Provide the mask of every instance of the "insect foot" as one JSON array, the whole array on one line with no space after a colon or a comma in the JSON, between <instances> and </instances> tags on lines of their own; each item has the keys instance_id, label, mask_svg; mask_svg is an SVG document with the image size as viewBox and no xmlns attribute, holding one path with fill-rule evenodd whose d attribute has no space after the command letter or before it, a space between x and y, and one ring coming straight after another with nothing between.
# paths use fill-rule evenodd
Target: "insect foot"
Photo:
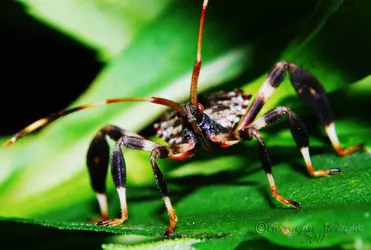
<instances>
[{"instance_id":1,"label":"insect foot","mask_svg":"<svg viewBox=\"0 0 371 250\"><path fill-rule=\"evenodd\" d=\"M126 219L120 218L119 219L115 219L109 220L101 221L96 224L99 226L117 226L123 224Z\"/></svg>"}]
</instances>

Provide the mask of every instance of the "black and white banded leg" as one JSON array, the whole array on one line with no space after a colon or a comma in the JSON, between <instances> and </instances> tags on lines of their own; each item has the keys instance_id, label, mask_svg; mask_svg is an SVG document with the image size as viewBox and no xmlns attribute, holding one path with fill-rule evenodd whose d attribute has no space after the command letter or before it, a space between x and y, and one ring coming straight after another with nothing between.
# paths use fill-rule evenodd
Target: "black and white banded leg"
<instances>
[{"instance_id":1,"label":"black and white banded leg","mask_svg":"<svg viewBox=\"0 0 371 250\"><path fill-rule=\"evenodd\" d=\"M340 169L336 168L324 170L314 170L310 157L309 150L309 137L304 124L296 114L288 108L283 106L280 106L268 112L263 116L253 122L243 129L237 131L215 135L211 137L212 141L221 143L223 147L226 147L234 144L242 140L250 140L255 138L258 142L262 164L268 180L273 197L284 205L290 205L296 208L300 208L300 203L281 197L277 188L272 174L270 159L262 137L258 131L263 128L279 120L282 116L287 115L290 123L290 130L297 146L300 150L304 159L307 169L312 176L325 176L342 173Z\"/></svg>"},{"instance_id":2,"label":"black and white banded leg","mask_svg":"<svg viewBox=\"0 0 371 250\"><path fill-rule=\"evenodd\" d=\"M122 224L128 217L128 212L126 198L126 167L124 157L122 150L122 146L130 149L143 150L151 153L150 160L156 180L169 215L170 223L164 235L166 239L174 230L176 225L177 217L170 200L169 196L169 192L162 173L156 162L156 158L169 158L179 160L187 159L193 155L193 149L195 145L195 141L190 141L186 143L169 146L164 146L144 138L142 136L126 131L114 126L107 126L100 131L93 140L88 151L88 167L93 188L96 193L100 207L103 220L98 223L98 225L109 225L113 226ZM105 137L107 135L116 141L112 155L111 172L114 183L118 193L121 207L121 218L108 220L107 203L105 188L105 180L108 167L108 144Z\"/></svg>"},{"instance_id":3,"label":"black and white banded leg","mask_svg":"<svg viewBox=\"0 0 371 250\"><path fill-rule=\"evenodd\" d=\"M333 112L323 87L319 81L310 73L306 70L294 64L282 61L276 64L268 75L267 79L266 79L253 102L237 127L236 130L241 130L253 122L265 103L284 79L288 70L291 82L301 100L315 111L326 131L331 143L338 155L342 156L350 154L357 150L364 150L364 144L358 144L347 148L343 148L340 143L336 132Z\"/></svg>"},{"instance_id":4,"label":"black and white banded leg","mask_svg":"<svg viewBox=\"0 0 371 250\"><path fill-rule=\"evenodd\" d=\"M312 176L326 176L340 173L341 172L339 168L336 168L324 170L314 170L311 160L309 150L309 137L306 128L304 124L301 120L292 110L284 106L280 106L275 108L256 120L245 128L252 128L258 130L267 126L279 120L282 116L287 114L290 123L290 127L291 133L294 139L297 146L300 150L305 162L307 168L309 172Z\"/></svg>"},{"instance_id":5,"label":"black and white banded leg","mask_svg":"<svg viewBox=\"0 0 371 250\"><path fill-rule=\"evenodd\" d=\"M89 147L87 155L87 165L91 182L91 185L96 195L100 210L101 217L96 219L99 221L108 221L108 205L106 191L106 180L108 169L110 152L109 151L109 147L106 137L109 136L112 140L116 141L125 135L133 135L133 134L116 126L108 125L103 128L96 134ZM126 173L125 169L119 168L112 166L111 170L111 174L120 199L121 207L121 220L116 220L116 224L121 224L128 218L128 213L126 203Z\"/></svg>"}]
</instances>

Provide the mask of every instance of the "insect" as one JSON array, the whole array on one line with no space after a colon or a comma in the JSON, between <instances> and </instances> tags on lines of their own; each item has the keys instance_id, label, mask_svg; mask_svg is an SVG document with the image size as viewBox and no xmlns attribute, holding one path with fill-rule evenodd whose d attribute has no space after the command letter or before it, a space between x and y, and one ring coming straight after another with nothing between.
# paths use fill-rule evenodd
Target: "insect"
<instances>
[{"instance_id":1,"label":"insect","mask_svg":"<svg viewBox=\"0 0 371 250\"><path fill-rule=\"evenodd\" d=\"M178 219L169 197L169 192L163 175L156 161L159 158L168 158L176 160L184 160L193 156L198 150L210 152L214 146L228 147L244 140L257 140L263 168L267 177L272 195L276 200L285 205L300 209L300 203L281 196L275 183L272 173L270 159L263 139L259 131L263 128L275 122L286 114L290 123L290 129L297 146L300 150L309 173L313 176L325 176L337 174L342 171L338 168L317 170L313 168L309 152L309 139L305 126L299 117L290 108L283 106L276 107L259 118L256 118L263 106L288 74L299 98L306 104L314 109L320 120L337 154L343 156L364 148L363 144L358 144L348 148L343 148L338 140L332 111L323 87L317 79L306 70L290 62L282 61L275 64L254 99L251 94L245 94L240 90L216 93L200 101L197 94L198 80L202 59L201 55L203 32L208 0L203 0L197 44L197 55L192 74L190 89L190 103L182 104L160 97L138 98L126 98L110 99L61 111L45 118L38 120L25 128L3 145L9 146L24 136L57 119L77 111L103 105L124 102L148 102L165 106L172 110L164 115L162 119L154 124L157 134L166 141L167 145L160 144L147 139L140 135L113 125L104 126L95 136L91 142L87 155L87 164L92 186L99 204L101 217L98 226L114 226L123 224L128 218L128 212L126 198L126 167L122 147L127 148L148 151L150 155L150 163L169 216L169 224L164 234L164 238L169 238L174 231ZM121 218L109 219L105 184L109 163L109 149L107 136L116 142L111 157L111 174L119 197L121 209Z\"/></svg>"}]
</instances>

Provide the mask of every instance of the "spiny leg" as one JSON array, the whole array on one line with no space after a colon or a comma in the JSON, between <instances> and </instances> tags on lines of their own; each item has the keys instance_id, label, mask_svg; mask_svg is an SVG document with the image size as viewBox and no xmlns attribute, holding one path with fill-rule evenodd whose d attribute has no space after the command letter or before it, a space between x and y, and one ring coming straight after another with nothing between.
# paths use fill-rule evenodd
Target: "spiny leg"
<instances>
[{"instance_id":1,"label":"spiny leg","mask_svg":"<svg viewBox=\"0 0 371 250\"><path fill-rule=\"evenodd\" d=\"M156 162L156 158L169 158L179 160L183 160L192 156L191 152L195 145L195 141L190 141L187 143L177 144L170 146L166 146L153 142L135 134L129 134L131 135L124 134L121 138L117 140L112 157L112 174L113 180L117 189L120 201L122 214L121 218L117 219L103 221L98 224L101 225L118 225L123 223L127 217L126 192L126 168L124 158L122 151L122 146L132 149L141 150L151 152L151 163L156 180L159 187L169 215L170 223L164 235L166 239L174 230L176 225L177 217L170 201L168 189L162 174Z\"/></svg>"},{"instance_id":2,"label":"spiny leg","mask_svg":"<svg viewBox=\"0 0 371 250\"><path fill-rule=\"evenodd\" d=\"M273 68L257 94L257 96L240 122L237 127L236 130L242 129L249 125L256 117L265 103L284 79L287 69L290 76L291 82L295 89L299 97L304 103L312 108L315 112L324 126L327 134L337 154L342 156L347 155L359 149L364 151L364 145L360 144L347 148L342 148L336 133L333 113L329 102L323 87L315 77L306 70L296 65L286 62L278 62Z\"/></svg>"},{"instance_id":3,"label":"spiny leg","mask_svg":"<svg viewBox=\"0 0 371 250\"><path fill-rule=\"evenodd\" d=\"M89 147L87 155L87 164L92 187L96 195L97 199L100 209L101 218L96 219L102 222L108 220L108 205L106 191L106 178L108 170L109 160L109 148L106 136L107 135L112 139L116 141L121 137L126 134L128 134L128 132L115 126L110 125L101 129L96 135L92 141ZM124 188L122 184L116 185L117 192L122 193L121 188ZM127 216L127 210L125 207L126 213L122 210L123 218Z\"/></svg>"},{"instance_id":4,"label":"spiny leg","mask_svg":"<svg viewBox=\"0 0 371 250\"><path fill-rule=\"evenodd\" d=\"M314 170L310 157L309 150L309 138L304 124L298 116L292 111L288 107L280 106L270 111L263 116L256 120L252 123L245 129L250 128L259 130L275 122L279 119L284 115L287 114L289 119L291 132L297 146L300 150L303 157L305 161L306 166L309 172L313 176L326 176L340 173L341 172L339 168L336 168L324 170Z\"/></svg>"}]
</instances>

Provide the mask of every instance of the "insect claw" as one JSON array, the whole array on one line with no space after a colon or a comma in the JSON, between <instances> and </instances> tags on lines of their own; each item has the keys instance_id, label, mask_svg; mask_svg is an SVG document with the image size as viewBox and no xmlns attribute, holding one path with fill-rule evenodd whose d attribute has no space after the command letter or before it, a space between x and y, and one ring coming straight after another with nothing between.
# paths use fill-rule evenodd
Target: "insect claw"
<instances>
[{"instance_id":1,"label":"insect claw","mask_svg":"<svg viewBox=\"0 0 371 250\"><path fill-rule=\"evenodd\" d=\"M284 205L287 206L292 206L299 210L301 207L300 203L297 202L292 200L289 200L281 196L277 193L273 192L273 197L275 197L277 201L278 201ZM277 190L276 192L278 192Z\"/></svg>"},{"instance_id":2,"label":"insect claw","mask_svg":"<svg viewBox=\"0 0 371 250\"><path fill-rule=\"evenodd\" d=\"M109 221L107 220L103 221L101 221L97 222L97 225L100 226L105 226L109 225Z\"/></svg>"},{"instance_id":3,"label":"insect claw","mask_svg":"<svg viewBox=\"0 0 371 250\"><path fill-rule=\"evenodd\" d=\"M125 220L123 219L113 219L111 220L107 220L101 221L96 224L99 226L117 226L123 224Z\"/></svg>"},{"instance_id":4,"label":"insect claw","mask_svg":"<svg viewBox=\"0 0 371 250\"><path fill-rule=\"evenodd\" d=\"M343 173L342 172L340 168L331 168L333 169L329 169L329 174L331 175Z\"/></svg>"},{"instance_id":5,"label":"insect claw","mask_svg":"<svg viewBox=\"0 0 371 250\"><path fill-rule=\"evenodd\" d=\"M297 202L292 200L288 200L288 201L290 204L291 205L297 209L300 210L301 208L301 207L300 203Z\"/></svg>"},{"instance_id":6,"label":"insect claw","mask_svg":"<svg viewBox=\"0 0 371 250\"><path fill-rule=\"evenodd\" d=\"M168 240L170 236L169 232L166 231L164 235L164 239L167 240Z\"/></svg>"}]
</instances>

